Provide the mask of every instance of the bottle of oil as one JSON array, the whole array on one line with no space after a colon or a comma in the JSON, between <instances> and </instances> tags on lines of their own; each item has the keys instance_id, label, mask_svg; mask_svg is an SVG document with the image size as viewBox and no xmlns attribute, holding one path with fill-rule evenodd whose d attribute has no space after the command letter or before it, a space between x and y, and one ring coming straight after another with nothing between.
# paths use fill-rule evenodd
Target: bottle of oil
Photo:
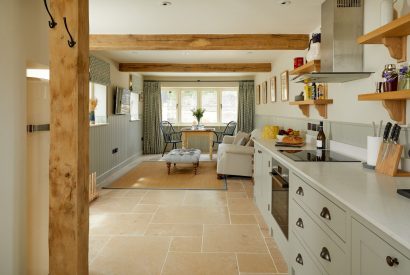
<instances>
[{"instance_id":1,"label":"bottle of oil","mask_svg":"<svg viewBox=\"0 0 410 275\"><path fill-rule=\"evenodd\" d=\"M326 147L326 138L325 134L323 130L323 123L322 121L320 122L319 131L317 136L317 140L316 143L317 149L325 149Z\"/></svg>"}]
</instances>

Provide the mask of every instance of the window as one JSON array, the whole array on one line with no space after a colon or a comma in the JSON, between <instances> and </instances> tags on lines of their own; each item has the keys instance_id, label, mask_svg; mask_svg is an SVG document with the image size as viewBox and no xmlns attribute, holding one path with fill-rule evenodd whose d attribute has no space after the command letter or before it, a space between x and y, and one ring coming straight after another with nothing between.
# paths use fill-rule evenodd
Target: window
<instances>
[{"instance_id":1,"label":"window","mask_svg":"<svg viewBox=\"0 0 410 275\"><path fill-rule=\"evenodd\" d=\"M133 121L139 120L139 94L134 92L131 92L130 95L130 120Z\"/></svg>"},{"instance_id":2,"label":"window","mask_svg":"<svg viewBox=\"0 0 410 275\"><path fill-rule=\"evenodd\" d=\"M161 92L162 102L162 120L166 120L172 123L191 125L196 120L192 115L192 109L198 108L200 107L206 109L204 116L201 120L201 123L208 124L218 124L227 123L230 121L236 121L238 112L238 87L226 88L217 88L213 87L205 88L175 88L163 87Z\"/></svg>"},{"instance_id":3,"label":"window","mask_svg":"<svg viewBox=\"0 0 410 275\"><path fill-rule=\"evenodd\" d=\"M210 123L217 123L218 121L218 94L216 90L209 90L207 91L201 91L201 105L206 111L204 114L204 116L201 121L205 124Z\"/></svg>"},{"instance_id":4,"label":"window","mask_svg":"<svg viewBox=\"0 0 410 275\"><path fill-rule=\"evenodd\" d=\"M237 121L238 111L238 92L235 90L223 90L221 93L222 110L221 115L221 122L223 123L227 123L231 121Z\"/></svg>"},{"instance_id":5,"label":"window","mask_svg":"<svg viewBox=\"0 0 410 275\"><path fill-rule=\"evenodd\" d=\"M180 106L181 117L180 122L185 123L191 123L194 119L192 115L192 110L197 108L198 104L198 100L197 91L195 90L182 90L181 93L181 108Z\"/></svg>"},{"instance_id":6,"label":"window","mask_svg":"<svg viewBox=\"0 0 410 275\"><path fill-rule=\"evenodd\" d=\"M95 122L93 123L92 122L91 114L90 117L90 121L92 124L104 124L107 123L107 86L91 82L89 84L90 101L90 105L89 112L94 111Z\"/></svg>"},{"instance_id":7,"label":"window","mask_svg":"<svg viewBox=\"0 0 410 275\"><path fill-rule=\"evenodd\" d=\"M177 119L177 109L178 95L176 91L170 90L164 90L164 88L161 92L162 104L162 120L164 121L168 121L172 123L174 123L178 122Z\"/></svg>"}]
</instances>

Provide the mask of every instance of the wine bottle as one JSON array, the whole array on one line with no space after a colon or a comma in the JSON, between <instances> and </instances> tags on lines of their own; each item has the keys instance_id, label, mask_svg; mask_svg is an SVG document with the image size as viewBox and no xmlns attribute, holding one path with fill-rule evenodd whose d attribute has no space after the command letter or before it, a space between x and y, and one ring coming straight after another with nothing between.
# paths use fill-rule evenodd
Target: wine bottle
<instances>
[{"instance_id":1,"label":"wine bottle","mask_svg":"<svg viewBox=\"0 0 410 275\"><path fill-rule=\"evenodd\" d=\"M323 123L322 121L320 122L319 131L317 137L317 143L316 141L317 149L325 149L326 145L326 138L325 134L323 130Z\"/></svg>"}]
</instances>

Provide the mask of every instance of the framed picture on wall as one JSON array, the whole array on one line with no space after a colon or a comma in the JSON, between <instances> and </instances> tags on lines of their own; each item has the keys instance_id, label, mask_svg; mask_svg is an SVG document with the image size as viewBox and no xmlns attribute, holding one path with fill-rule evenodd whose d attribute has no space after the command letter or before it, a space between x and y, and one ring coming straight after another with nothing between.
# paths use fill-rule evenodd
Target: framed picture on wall
<instances>
[{"instance_id":1,"label":"framed picture on wall","mask_svg":"<svg viewBox=\"0 0 410 275\"><path fill-rule=\"evenodd\" d=\"M270 101L272 102L276 102L276 76L273 76L270 80Z\"/></svg>"},{"instance_id":2,"label":"framed picture on wall","mask_svg":"<svg viewBox=\"0 0 410 275\"><path fill-rule=\"evenodd\" d=\"M289 97L289 75L288 71L284 71L281 75L281 100L284 101L288 101Z\"/></svg>"},{"instance_id":3,"label":"framed picture on wall","mask_svg":"<svg viewBox=\"0 0 410 275\"><path fill-rule=\"evenodd\" d=\"M262 100L263 104L267 104L268 92L267 85L267 81L264 81L262 84Z\"/></svg>"},{"instance_id":4,"label":"framed picture on wall","mask_svg":"<svg viewBox=\"0 0 410 275\"><path fill-rule=\"evenodd\" d=\"M261 89L260 85L258 85L256 86L256 90L255 97L256 95L256 100L255 100L257 105L259 105L261 101Z\"/></svg>"}]
</instances>

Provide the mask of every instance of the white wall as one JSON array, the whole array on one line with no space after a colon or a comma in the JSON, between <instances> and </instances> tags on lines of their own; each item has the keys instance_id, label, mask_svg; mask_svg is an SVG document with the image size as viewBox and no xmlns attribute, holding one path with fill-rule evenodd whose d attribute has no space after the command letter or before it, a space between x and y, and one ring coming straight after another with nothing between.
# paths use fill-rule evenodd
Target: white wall
<instances>
[{"instance_id":1,"label":"white wall","mask_svg":"<svg viewBox=\"0 0 410 275\"><path fill-rule=\"evenodd\" d=\"M2 0L0 11L0 37L2 37L0 45L0 72L1 80L0 109L0 124L2 128L0 132L0 173L1 177L0 188L0 274L8 275L25 274L25 226L26 222L25 207L26 200L25 173L26 133L25 135L26 114L25 61L23 39L23 27L21 11L23 10L23 4L21 0Z\"/></svg>"},{"instance_id":2,"label":"white wall","mask_svg":"<svg viewBox=\"0 0 410 275\"><path fill-rule=\"evenodd\" d=\"M359 94L373 92L375 88L374 82L378 80L380 76L385 64L397 62L389 56L387 48L382 45L364 45L364 71L368 71L375 72L375 74L366 79L339 84L329 84L329 98L333 99L334 103L328 106L328 120L334 121L368 123L381 120L387 121L391 120L387 112L379 101L373 102L360 102L356 99ZM297 106L289 106L289 102L280 102L280 95L279 91L280 79L280 73L286 70L292 70L293 66L293 58L299 56L304 56L304 51L296 51L292 53L285 53L273 63L273 68L272 73L266 74L257 74L255 81L255 85L260 84L264 81L268 81L271 76L276 75L278 83L277 87L278 91L278 102L258 105L256 107L256 115L282 116L297 118L303 118L303 115ZM365 0L364 31L366 33L380 26L380 0ZM300 93L303 89L303 84L290 83L290 92L289 97L290 101L294 101L294 96ZM397 7L402 15L410 12L410 0L399 1ZM315 119L322 119L314 108L311 107L310 114L310 118ZM407 121L410 122L410 110L407 113ZM410 57L410 50L408 46L407 52L407 56ZM410 106L410 102L407 102L408 111ZM410 45L410 38L408 38L408 45Z\"/></svg>"}]
</instances>

